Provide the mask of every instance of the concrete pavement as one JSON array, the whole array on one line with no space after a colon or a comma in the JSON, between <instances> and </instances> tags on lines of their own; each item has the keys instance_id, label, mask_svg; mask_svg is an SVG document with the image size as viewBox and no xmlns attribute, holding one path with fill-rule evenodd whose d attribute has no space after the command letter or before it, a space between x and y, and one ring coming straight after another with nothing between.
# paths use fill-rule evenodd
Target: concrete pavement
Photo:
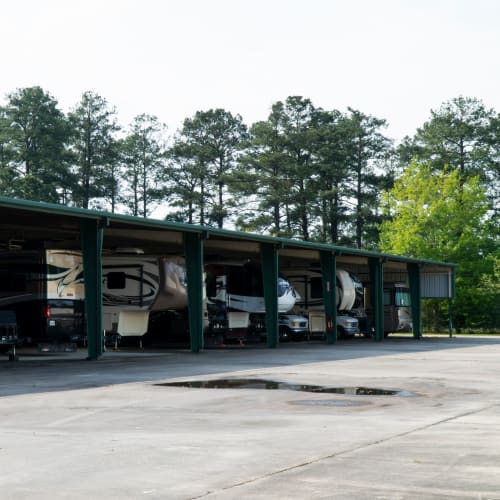
<instances>
[{"instance_id":1,"label":"concrete pavement","mask_svg":"<svg viewBox=\"0 0 500 500\"><path fill-rule=\"evenodd\" d=\"M388 338L381 344L361 338L331 346L318 343L291 343L274 350L256 347L210 350L196 355L186 351L145 352L109 351L98 361L85 361L86 352L53 355L22 351L19 363L0 359L0 498L5 499L227 499L336 499L447 499L451 498L500 499L500 338L425 338L421 340ZM366 387L407 391L403 395L373 396L253 389L200 389L161 386L157 384L191 379L206 380L218 378L253 378L344 388Z\"/></svg>"}]
</instances>

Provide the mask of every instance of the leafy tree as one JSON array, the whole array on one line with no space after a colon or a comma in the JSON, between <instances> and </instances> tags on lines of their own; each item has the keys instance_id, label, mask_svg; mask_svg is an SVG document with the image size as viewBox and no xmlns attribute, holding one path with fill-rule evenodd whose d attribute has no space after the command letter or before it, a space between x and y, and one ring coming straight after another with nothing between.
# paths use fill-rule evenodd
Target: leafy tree
<instances>
[{"instance_id":1,"label":"leafy tree","mask_svg":"<svg viewBox=\"0 0 500 500\"><path fill-rule=\"evenodd\" d=\"M299 96L289 96L284 103L278 101L272 109L278 113L283 127L284 141L284 150L288 158L286 168L289 186L290 208L290 226L294 229L294 233L306 241L310 239L311 233L311 214L309 208L310 200L315 196L314 179L317 175L317 171L315 163L315 150L317 142L317 128L315 122L318 110L314 107L309 99L305 99Z\"/></svg>"},{"instance_id":2,"label":"leafy tree","mask_svg":"<svg viewBox=\"0 0 500 500\"><path fill-rule=\"evenodd\" d=\"M173 147L170 152L170 158L177 158L182 161L185 167L189 166L188 175L185 179L192 178L185 187L191 183L193 192L184 191L191 203L198 203L199 219L200 224L214 225L222 229L226 219L232 215L232 210L239 204L230 196L228 185L231 181L238 155L247 138L247 129L239 115L234 116L221 108L204 112L198 111L193 118L186 119ZM177 179L183 177L177 172L172 176ZM192 183L194 174L197 182Z\"/></svg>"},{"instance_id":3,"label":"leafy tree","mask_svg":"<svg viewBox=\"0 0 500 500\"><path fill-rule=\"evenodd\" d=\"M146 217L154 210L154 202L160 198L161 191L159 187L159 181L164 165L165 149L163 144L165 128L155 116L143 114L135 117L130 133L123 142L122 147L123 160L125 168L124 170L127 182L121 199L132 215Z\"/></svg>"},{"instance_id":4,"label":"leafy tree","mask_svg":"<svg viewBox=\"0 0 500 500\"><path fill-rule=\"evenodd\" d=\"M14 183L17 176L17 173L13 165L13 163L15 156L10 139L11 135L10 122L7 117L7 113L5 108L0 108L0 194L4 196L15 196L16 194L14 187Z\"/></svg>"},{"instance_id":5,"label":"leafy tree","mask_svg":"<svg viewBox=\"0 0 500 500\"><path fill-rule=\"evenodd\" d=\"M500 117L491 109L487 109L481 101L475 98L461 96L442 104L438 110L431 110L431 118L417 132L413 140L407 139L399 148L401 158L405 165L415 156L422 160L427 161L431 167L437 170L445 168L457 169L464 180L470 177L478 175L480 180L485 187L490 199L490 206L498 218L500 182Z\"/></svg>"},{"instance_id":6,"label":"leafy tree","mask_svg":"<svg viewBox=\"0 0 500 500\"><path fill-rule=\"evenodd\" d=\"M361 248L365 242L374 244L377 239L376 224L381 221L377 211L379 195L385 180L386 175L378 174L375 170L376 161L384 159L389 149L390 141L379 130L387 125L385 120L366 115L356 110L349 108L349 113L347 126L349 130L350 140L350 146L347 160L349 167L348 177L350 184L349 195L353 198L354 207L351 219L355 237L354 242L356 247Z\"/></svg>"},{"instance_id":7,"label":"leafy tree","mask_svg":"<svg viewBox=\"0 0 500 500\"><path fill-rule=\"evenodd\" d=\"M1 180L7 194L43 201L64 202L64 195L72 178L68 173L68 159L66 145L69 135L68 125L63 113L59 110L57 101L40 87L36 86L18 90L8 95L8 102L1 112L0 125L0 139L2 154L2 166Z\"/></svg>"},{"instance_id":8,"label":"leafy tree","mask_svg":"<svg viewBox=\"0 0 500 500\"><path fill-rule=\"evenodd\" d=\"M251 144L246 155L242 157L237 186L240 192L254 201L254 206L238 218L238 226L245 229L269 230L271 234L342 243L357 241L360 247L362 237L376 238L369 233L376 220L370 203L378 199L380 180L373 172L374 162L387 151L389 142L378 132L385 122L351 110L351 115L344 115L338 111L326 111L314 107L309 100L295 95L274 104L268 120L254 125L251 130L252 136ZM351 226L358 229L357 239L347 234Z\"/></svg>"},{"instance_id":9,"label":"leafy tree","mask_svg":"<svg viewBox=\"0 0 500 500\"><path fill-rule=\"evenodd\" d=\"M438 111L431 110L431 119L417 130L416 139L417 144L421 146L420 157L429 161L434 168L441 169L447 165L452 168L459 170L460 175L464 178L477 175L486 179L490 173L487 140L493 112L485 108L482 102L474 98L458 97L443 104Z\"/></svg>"},{"instance_id":10,"label":"leafy tree","mask_svg":"<svg viewBox=\"0 0 500 500\"><path fill-rule=\"evenodd\" d=\"M491 266L491 270L489 270L481 276L477 292L483 304L483 308L490 311L491 317L491 326L496 329L500 328L500 309L498 306L500 303L500 250L498 250L493 254L488 255L487 261Z\"/></svg>"},{"instance_id":11,"label":"leafy tree","mask_svg":"<svg viewBox=\"0 0 500 500\"><path fill-rule=\"evenodd\" d=\"M205 206L206 200L205 189L206 179L206 170L203 164L199 163L190 145L185 143L179 137L167 153L167 166L164 173L167 181L167 186L164 190L164 194L170 200L169 207L176 207L178 210L171 211L166 215L166 220L177 222L183 222L192 224L197 223L203 225L205 221L205 216L206 210Z\"/></svg>"},{"instance_id":12,"label":"leafy tree","mask_svg":"<svg viewBox=\"0 0 500 500\"><path fill-rule=\"evenodd\" d=\"M73 200L76 205L88 209L92 201L94 206L99 206L98 198L107 199L110 192L114 193L116 178L110 174L118 160L116 142L114 135L119 129L116 118L116 110L110 107L105 99L92 91L88 91L83 94L80 102L69 115L73 133L71 145L74 156L74 171L78 178L78 182L74 189Z\"/></svg>"},{"instance_id":13,"label":"leafy tree","mask_svg":"<svg viewBox=\"0 0 500 500\"><path fill-rule=\"evenodd\" d=\"M338 111L333 111L318 111L316 118L316 125L318 129L316 151L316 168L317 176L314 181L314 190L316 194L311 200L310 205L319 219L318 240L325 242L330 242L336 244L343 242L346 224L349 219L349 153L351 145L351 138L348 118Z\"/></svg>"},{"instance_id":14,"label":"leafy tree","mask_svg":"<svg viewBox=\"0 0 500 500\"><path fill-rule=\"evenodd\" d=\"M477 177L463 178L457 170L444 170L434 173L429 164L413 161L400 178L395 182L394 187L383 195L384 208L392 218L383 222L380 227L380 247L382 251L421 258L455 262L459 264L457 271L457 296L455 302L455 314L458 326L475 326L491 321L491 310L488 310L476 290L481 278L489 269L484 257L490 253L494 244L488 231L487 214L488 205L485 191Z\"/></svg>"},{"instance_id":15,"label":"leafy tree","mask_svg":"<svg viewBox=\"0 0 500 500\"><path fill-rule=\"evenodd\" d=\"M496 113L492 118L490 122L490 126L488 132L487 143L489 147L489 177L490 181L488 185L488 192L491 198L492 221L495 221L496 227L500 227L500 143L500 114Z\"/></svg>"},{"instance_id":16,"label":"leafy tree","mask_svg":"<svg viewBox=\"0 0 500 500\"><path fill-rule=\"evenodd\" d=\"M255 231L264 231L276 236L292 236L290 212L291 203L290 192L290 181L288 169L289 159L285 146L286 141L282 116L283 103L276 103L273 107L268 120L255 123L251 128L249 145L245 154L240 159L239 164L232 183L232 188L241 195L251 200L250 209L244 212L237 218L236 225L241 229Z\"/></svg>"}]
</instances>

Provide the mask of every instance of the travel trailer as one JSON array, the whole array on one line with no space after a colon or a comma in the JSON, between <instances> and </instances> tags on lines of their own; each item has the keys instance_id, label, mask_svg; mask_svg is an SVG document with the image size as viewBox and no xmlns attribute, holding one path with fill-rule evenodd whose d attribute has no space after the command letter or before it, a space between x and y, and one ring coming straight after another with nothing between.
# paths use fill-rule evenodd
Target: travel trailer
<instances>
[{"instance_id":1,"label":"travel trailer","mask_svg":"<svg viewBox=\"0 0 500 500\"><path fill-rule=\"evenodd\" d=\"M84 290L83 265L81 251L40 249L36 250L12 250L0 252L0 310L14 311L17 319L19 342L24 343L38 343L71 344L85 341ZM150 311L187 308L187 297L183 259L143 255L138 249L104 253L102 267L103 327L105 335L140 336L146 333Z\"/></svg>"},{"instance_id":2,"label":"travel trailer","mask_svg":"<svg viewBox=\"0 0 500 500\"><path fill-rule=\"evenodd\" d=\"M123 249L103 254L102 267L103 328L106 335L135 336L139 337L147 333L150 315L166 311L179 311L187 308L188 302L184 259L177 256L165 256L147 255L136 249Z\"/></svg>"}]
</instances>

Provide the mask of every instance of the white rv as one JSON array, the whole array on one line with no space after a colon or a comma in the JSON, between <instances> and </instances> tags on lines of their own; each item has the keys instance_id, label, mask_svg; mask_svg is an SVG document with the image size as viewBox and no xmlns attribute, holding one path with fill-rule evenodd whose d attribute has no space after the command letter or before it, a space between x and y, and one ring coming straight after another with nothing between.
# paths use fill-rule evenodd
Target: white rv
<instances>
[{"instance_id":1,"label":"white rv","mask_svg":"<svg viewBox=\"0 0 500 500\"><path fill-rule=\"evenodd\" d=\"M187 308L187 285L186 281L184 259L177 256L168 257L164 256L146 255L141 250L128 249L103 254L102 267L103 328L107 334L119 334L123 336L142 336L147 332L150 313L159 311L180 310Z\"/></svg>"},{"instance_id":2,"label":"white rv","mask_svg":"<svg viewBox=\"0 0 500 500\"><path fill-rule=\"evenodd\" d=\"M260 340L265 334L265 302L261 267L259 263L252 261L226 262L209 263L205 265L207 300L208 323L206 333L216 343L231 340L242 341L250 339ZM278 307L280 330L282 337L288 337L285 331L288 325L293 325L294 333L298 335L299 331L304 331L304 321L307 325L307 318L301 318L300 327L297 318L291 321L287 314L294 306L299 297L297 292L284 276L279 276L277 285L278 289Z\"/></svg>"},{"instance_id":3,"label":"white rv","mask_svg":"<svg viewBox=\"0 0 500 500\"><path fill-rule=\"evenodd\" d=\"M19 249L0 252L0 310L13 311L17 319L20 342L49 343L72 343L83 342L85 338L83 261L81 251L44 249L30 250ZM180 257L148 256L137 250L105 252L102 262L103 329L107 335L113 334L142 336L147 330L150 311L187 308L187 297L184 266L184 262Z\"/></svg>"},{"instance_id":4,"label":"white rv","mask_svg":"<svg viewBox=\"0 0 500 500\"><path fill-rule=\"evenodd\" d=\"M293 310L297 314L308 317L310 336L324 335L327 329L324 307L322 275L319 271L308 269L289 269L284 271L292 286L297 290L300 297ZM353 336L361 332L360 327L360 320L365 324L366 316L363 305L363 286L357 276L343 269L336 269L336 286L337 332L339 336Z\"/></svg>"},{"instance_id":5,"label":"white rv","mask_svg":"<svg viewBox=\"0 0 500 500\"><path fill-rule=\"evenodd\" d=\"M121 337L141 337L148 332L152 340L169 341L175 338L186 341L188 335L187 288L184 257L149 255L138 249L120 249L113 251L104 251L102 258L102 278L103 328L106 339L110 344ZM14 310L20 319L20 336L37 343L84 342L85 336L83 257L80 251L39 249L32 251L21 250L4 253L0 257L0 309ZM205 265L204 310L205 333L222 341L234 339L241 341L265 331L265 309L261 268L259 264L248 262L237 265L229 263ZM298 318L291 319L285 314L292 309L299 296L286 279L278 277L278 306L281 326L291 324L297 333L307 319L302 319L299 326Z\"/></svg>"}]
</instances>

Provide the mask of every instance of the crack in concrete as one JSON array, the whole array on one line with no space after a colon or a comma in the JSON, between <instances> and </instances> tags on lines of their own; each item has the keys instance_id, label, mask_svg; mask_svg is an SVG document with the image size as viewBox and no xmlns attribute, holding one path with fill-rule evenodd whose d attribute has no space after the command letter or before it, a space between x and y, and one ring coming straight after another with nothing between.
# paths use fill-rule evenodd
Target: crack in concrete
<instances>
[{"instance_id":1,"label":"crack in concrete","mask_svg":"<svg viewBox=\"0 0 500 500\"><path fill-rule=\"evenodd\" d=\"M484 411L499 405L495 403L478 409L468 411L418 427L390 436L356 446L327 455L322 456L314 459L287 467L265 474L261 476L252 478L220 488L218 492L226 492L232 489L246 485L284 473L299 469L310 465L341 456L364 449L397 439L419 432L468 416L478 414ZM218 491L210 491L198 496L192 497L188 500L196 500L214 495Z\"/></svg>"}]
</instances>

